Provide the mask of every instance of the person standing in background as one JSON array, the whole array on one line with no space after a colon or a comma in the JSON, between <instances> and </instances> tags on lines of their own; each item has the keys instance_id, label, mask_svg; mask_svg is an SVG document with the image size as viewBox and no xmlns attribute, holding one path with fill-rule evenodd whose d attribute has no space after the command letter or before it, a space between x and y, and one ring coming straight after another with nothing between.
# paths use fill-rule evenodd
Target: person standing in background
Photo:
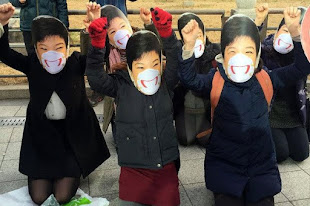
<instances>
[{"instance_id":1,"label":"person standing in background","mask_svg":"<svg viewBox=\"0 0 310 206\"><path fill-rule=\"evenodd\" d=\"M42 1L32 0L10 0L13 6L21 8L20 15L20 30L22 31L25 44L28 55L35 51L32 43L31 30L31 26L32 20L36 17L40 15L47 15L52 16L58 18L68 29L69 25L68 16L67 4L66 0L46 0Z\"/></svg>"}]
</instances>

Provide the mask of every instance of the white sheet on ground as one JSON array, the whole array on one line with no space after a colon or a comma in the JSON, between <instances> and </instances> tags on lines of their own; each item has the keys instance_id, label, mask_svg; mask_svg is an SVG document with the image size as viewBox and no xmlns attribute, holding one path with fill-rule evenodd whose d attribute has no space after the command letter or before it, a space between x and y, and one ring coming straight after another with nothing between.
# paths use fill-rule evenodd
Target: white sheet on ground
<instances>
[{"instance_id":1,"label":"white sheet on ground","mask_svg":"<svg viewBox=\"0 0 310 206\"><path fill-rule=\"evenodd\" d=\"M3 194L0 195L0 206L37 206L32 201L30 196L28 192L28 186L26 186L19 189ZM88 195L80 189L78 189L76 195L76 196L85 197L89 199L93 203L85 205L86 206L107 206L109 205L109 201L105 198L93 198Z\"/></svg>"}]
</instances>

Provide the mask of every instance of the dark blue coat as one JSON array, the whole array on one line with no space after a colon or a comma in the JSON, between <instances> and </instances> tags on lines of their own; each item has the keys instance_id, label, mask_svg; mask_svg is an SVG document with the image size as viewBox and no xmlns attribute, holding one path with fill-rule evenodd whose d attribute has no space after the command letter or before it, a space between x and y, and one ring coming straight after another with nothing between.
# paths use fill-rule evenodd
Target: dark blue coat
<instances>
[{"instance_id":1,"label":"dark blue coat","mask_svg":"<svg viewBox=\"0 0 310 206\"><path fill-rule=\"evenodd\" d=\"M301 124L305 126L307 117L306 102L307 97L306 96L306 77L295 82L295 84L288 87L283 88L276 92L275 99L277 96L282 99L282 100L286 98L291 97L295 98L297 107L296 106L296 111L298 111L301 122ZM265 40L263 41L262 46L262 53L261 57L263 61L265 66L270 70L271 70L291 64L294 62L294 54L293 50L287 54L281 54L275 51L273 47L274 34L270 34L272 35L267 36ZM292 91L292 94L288 94L288 91ZM273 105L277 103L276 100ZM285 121L287 120L282 120Z\"/></svg>"},{"instance_id":2,"label":"dark blue coat","mask_svg":"<svg viewBox=\"0 0 310 206\"><path fill-rule=\"evenodd\" d=\"M249 81L240 84L230 81L227 77L221 64L219 64L219 70L225 81L224 85L218 105L215 110L213 125L213 129L207 149L205 160L205 179L207 188L214 192L232 195L240 197L243 193L247 201L256 202L263 198L275 195L281 191L281 181L276 161L275 154L268 117L268 106L264 94L260 85L254 75ZM294 83L305 76L310 72L309 63L305 57L300 43L295 43L295 49L296 63L286 67L280 68L269 73L274 88L281 88L290 83ZM207 75L195 73L195 60L194 56L184 61L180 53L179 57L180 69L179 71L180 79L187 88L200 92L204 92L205 96L209 98L215 69L211 70Z\"/></svg>"}]
</instances>

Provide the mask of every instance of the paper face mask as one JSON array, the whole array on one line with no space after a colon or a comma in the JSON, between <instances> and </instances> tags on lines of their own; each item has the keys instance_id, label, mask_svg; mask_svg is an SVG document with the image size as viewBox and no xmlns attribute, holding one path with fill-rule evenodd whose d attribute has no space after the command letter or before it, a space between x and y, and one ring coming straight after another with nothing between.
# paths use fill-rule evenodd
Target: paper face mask
<instances>
[{"instance_id":1,"label":"paper face mask","mask_svg":"<svg viewBox=\"0 0 310 206\"><path fill-rule=\"evenodd\" d=\"M139 73L136 80L137 89L141 92L146 95L151 95L155 94L158 90L160 86L161 82L161 75L159 70L153 69L147 69L142 72Z\"/></svg>"},{"instance_id":2,"label":"paper face mask","mask_svg":"<svg viewBox=\"0 0 310 206\"><path fill-rule=\"evenodd\" d=\"M114 38L115 45L120 49L126 49L126 46L128 41L132 34L127 30L123 29L119 30L115 33Z\"/></svg>"},{"instance_id":3,"label":"paper face mask","mask_svg":"<svg viewBox=\"0 0 310 206\"><path fill-rule=\"evenodd\" d=\"M64 54L59 52L53 51L49 51L44 53L43 52L41 59L41 63L44 68L45 69L51 74L55 74L60 72L64 67L66 63L66 58Z\"/></svg>"},{"instance_id":4,"label":"paper face mask","mask_svg":"<svg viewBox=\"0 0 310 206\"><path fill-rule=\"evenodd\" d=\"M293 50L294 47L292 39L290 35L291 34L280 34L274 41L274 49L278 52L282 54L286 54Z\"/></svg>"},{"instance_id":5,"label":"paper face mask","mask_svg":"<svg viewBox=\"0 0 310 206\"><path fill-rule=\"evenodd\" d=\"M195 58L197 58L201 57L204 52L204 48L205 49L203 41L202 41L199 39L197 39L195 44L194 51Z\"/></svg>"},{"instance_id":6,"label":"paper face mask","mask_svg":"<svg viewBox=\"0 0 310 206\"><path fill-rule=\"evenodd\" d=\"M250 58L243 54L239 53L234 56L229 60L227 70L226 68L226 73L228 77L228 78L237 83L242 83L247 81L253 76L254 72L254 64L251 58Z\"/></svg>"},{"instance_id":7,"label":"paper face mask","mask_svg":"<svg viewBox=\"0 0 310 206\"><path fill-rule=\"evenodd\" d=\"M303 48L305 54L309 62L310 62L310 7L309 7L306 12L303 19L301 27L301 41Z\"/></svg>"}]
</instances>

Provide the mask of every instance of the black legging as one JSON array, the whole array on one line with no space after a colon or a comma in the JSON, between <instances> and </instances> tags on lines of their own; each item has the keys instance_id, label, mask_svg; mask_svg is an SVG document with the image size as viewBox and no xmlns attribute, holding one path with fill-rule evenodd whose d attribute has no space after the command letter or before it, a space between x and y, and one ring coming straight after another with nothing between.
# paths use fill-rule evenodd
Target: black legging
<instances>
[{"instance_id":1,"label":"black legging","mask_svg":"<svg viewBox=\"0 0 310 206\"><path fill-rule=\"evenodd\" d=\"M301 127L297 127L293 128L287 128L283 129L277 128L272 128L272 134L275 145L276 155L278 163L279 162L281 162L285 160L289 157L296 161L302 161L309 157L309 144L307 132L305 128Z\"/></svg>"},{"instance_id":2,"label":"black legging","mask_svg":"<svg viewBox=\"0 0 310 206\"><path fill-rule=\"evenodd\" d=\"M29 193L34 203L40 205L53 193L55 197L59 204L63 204L69 202L74 195L75 195L80 183L80 178L69 177L65 177L60 179L51 180L53 179L36 179L28 177L28 181Z\"/></svg>"}]
</instances>

